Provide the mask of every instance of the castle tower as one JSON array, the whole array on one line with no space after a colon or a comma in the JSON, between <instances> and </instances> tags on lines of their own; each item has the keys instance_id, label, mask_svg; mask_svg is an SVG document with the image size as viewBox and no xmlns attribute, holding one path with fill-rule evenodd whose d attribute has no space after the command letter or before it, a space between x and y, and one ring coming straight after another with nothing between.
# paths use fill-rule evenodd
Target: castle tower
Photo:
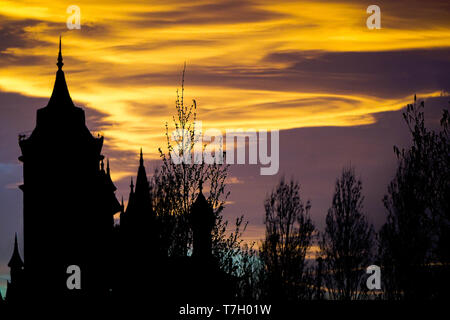
<instances>
[{"instance_id":1,"label":"castle tower","mask_svg":"<svg viewBox=\"0 0 450 320\"><path fill-rule=\"evenodd\" d=\"M199 193L196 200L192 205L191 212L191 224L193 232L193 257L196 257L204 259L208 259L212 257L212 236L211 234L215 224L215 218L213 210L203 194L203 190L202 181L200 181L199 189Z\"/></svg>"},{"instance_id":2,"label":"castle tower","mask_svg":"<svg viewBox=\"0 0 450 320\"><path fill-rule=\"evenodd\" d=\"M155 224L155 216L152 205L152 200L150 186L146 173L142 149L141 149L137 176L135 185L131 177L130 192L127 207L125 211L120 214L120 234L121 270L126 276L121 283L121 292L127 292L128 298L132 297L137 298L144 292L148 293L150 290L154 290L155 284L155 278L158 273L154 270L160 262L156 254L158 248Z\"/></svg>"},{"instance_id":3,"label":"castle tower","mask_svg":"<svg viewBox=\"0 0 450 320\"><path fill-rule=\"evenodd\" d=\"M138 171L136 181L136 187L133 183L133 179L131 178L130 193L126 210L121 216L121 227L123 232L138 235L149 234L154 221L154 214L152 204L150 185L146 174L146 170L144 164L143 153L141 148Z\"/></svg>"},{"instance_id":4,"label":"castle tower","mask_svg":"<svg viewBox=\"0 0 450 320\"><path fill-rule=\"evenodd\" d=\"M112 215L120 210L120 205L114 195L115 188L106 174L102 173L100 162L104 158L101 152L104 137L94 137L86 126L84 110L74 105L69 93L64 74L60 40L56 77L52 94L47 106L37 110L36 127L29 137L20 136L19 143L22 154L18 159L23 162L23 184L19 187L23 191L24 213L24 261L27 283L31 288L30 293L38 287L43 297L63 297L67 295L88 295L108 291L104 282L104 270L109 269L105 257L111 236L113 225ZM81 290L68 290L66 282L68 276L67 269L69 265L78 265L81 270Z\"/></svg>"}]
</instances>

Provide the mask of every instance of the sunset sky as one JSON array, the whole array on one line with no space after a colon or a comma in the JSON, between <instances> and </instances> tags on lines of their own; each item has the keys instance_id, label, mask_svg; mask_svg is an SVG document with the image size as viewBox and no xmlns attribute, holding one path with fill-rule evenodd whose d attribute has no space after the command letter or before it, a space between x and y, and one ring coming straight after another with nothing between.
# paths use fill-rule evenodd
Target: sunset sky
<instances>
[{"instance_id":1,"label":"sunset sky","mask_svg":"<svg viewBox=\"0 0 450 320\"><path fill-rule=\"evenodd\" d=\"M305 199L312 199L312 217L320 229L331 201L334 182L344 165L353 164L363 181L367 213L378 228L385 217L381 200L395 169L394 144L405 145L409 139L399 110L412 101L414 93L430 107L430 120L437 120L441 108L448 106L450 86L450 1L349 1L258 1L240 0L196 1L63 1L0 1L0 277L5 279L15 231L22 238L22 195L16 187L22 180L17 134L34 128L36 110L46 105L51 94L55 77L59 35L61 34L65 76L74 103L85 109L89 128L105 135L104 155L110 157L113 179L118 187L117 196L127 199L129 179L136 174L139 147L144 149L148 174L158 165L158 147L164 146L164 126L175 112L176 89L180 87L181 73L186 61L185 101L197 100L199 117L205 128L231 129L246 128L280 130L280 172L277 176L261 177L257 166L235 166L231 168L229 205L224 216L230 220L243 213L250 223L246 238L254 240L263 237L263 199L283 174L300 180ZM368 30L366 7L376 3L381 9L381 30ZM68 5L78 5L81 10L81 30L67 30Z\"/></svg>"}]
</instances>

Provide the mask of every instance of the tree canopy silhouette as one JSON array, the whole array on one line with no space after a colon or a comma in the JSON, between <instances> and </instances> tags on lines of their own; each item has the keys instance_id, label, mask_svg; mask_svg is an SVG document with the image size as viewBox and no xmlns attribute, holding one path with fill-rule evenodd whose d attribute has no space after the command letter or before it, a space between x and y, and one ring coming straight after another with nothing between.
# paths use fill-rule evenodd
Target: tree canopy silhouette
<instances>
[{"instance_id":1,"label":"tree canopy silhouette","mask_svg":"<svg viewBox=\"0 0 450 320\"><path fill-rule=\"evenodd\" d=\"M299 183L292 180L286 182L283 177L277 186L265 201L265 214L266 236L262 244L261 255L266 275L266 291L272 299L299 300L308 296L310 280L307 268L306 254L312 243L315 227L310 217L309 212L311 206L309 201L305 202L301 199L300 187Z\"/></svg>"},{"instance_id":2,"label":"tree canopy silhouette","mask_svg":"<svg viewBox=\"0 0 450 320\"><path fill-rule=\"evenodd\" d=\"M384 198L384 204L388 212L387 221L383 226L380 232L379 251L383 266L385 292L388 299L404 298L409 299L428 299L448 296L448 289L444 287L444 283L448 283L449 277L448 267L450 252L450 210L449 206L450 184L450 143L448 127L449 121L448 111L444 109L442 118L440 131L428 130L425 125L424 102L417 103L415 96L413 104L409 104L403 115L412 139L410 148L400 150L394 145L394 151L398 159L398 166L396 174L388 187L388 193Z\"/></svg>"},{"instance_id":3,"label":"tree canopy silhouette","mask_svg":"<svg viewBox=\"0 0 450 320\"><path fill-rule=\"evenodd\" d=\"M365 268L372 264L374 235L373 227L368 221L363 212L362 180L356 178L354 168L350 167L343 169L341 177L337 179L331 207L326 217L326 228L319 242L320 249L324 264L324 280L331 298L343 300L352 300L361 298L364 288L362 284L365 274Z\"/></svg>"},{"instance_id":4,"label":"tree canopy silhouette","mask_svg":"<svg viewBox=\"0 0 450 320\"><path fill-rule=\"evenodd\" d=\"M222 269L230 274L236 271L234 260L239 253L242 234L246 227L242 216L236 219L233 230L228 230L228 221L224 220L222 212L230 191L226 191L226 179L228 175L228 166L222 161L216 161L212 164L207 164L203 162L187 161L178 162L173 158L173 154L186 159L192 155L195 144L199 142L199 137L202 133L197 131L195 125L197 118L197 105L194 99L191 105L186 105L184 99L184 87L185 67L182 75L181 94L177 90L176 109L176 114L173 118L173 134L167 122L165 132L167 143L166 152L159 148L162 165L155 173L153 183L154 207L161 223L161 231L162 242L171 256L186 256L192 246L192 230L190 224L190 211L193 203L197 197L200 184L208 188L207 200L213 209L215 217L215 222L212 234L212 247L213 253ZM203 144L202 151L207 147Z\"/></svg>"}]
</instances>

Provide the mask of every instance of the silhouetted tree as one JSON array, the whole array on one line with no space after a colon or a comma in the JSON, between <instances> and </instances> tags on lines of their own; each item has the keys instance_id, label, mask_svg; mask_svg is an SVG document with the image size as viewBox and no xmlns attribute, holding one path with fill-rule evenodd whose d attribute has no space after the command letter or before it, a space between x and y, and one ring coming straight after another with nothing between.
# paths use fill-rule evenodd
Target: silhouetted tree
<instances>
[{"instance_id":1,"label":"silhouetted tree","mask_svg":"<svg viewBox=\"0 0 450 320\"><path fill-rule=\"evenodd\" d=\"M323 258L319 256L316 259L315 276L314 274L315 286L314 298L317 300L321 300L324 298L324 294L322 286L323 284Z\"/></svg>"},{"instance_id":2,"label":"silhouetted tree","mask_svg":"<svg viewBox=\"0 0 450 320\"><path fill-rule=\"evenodd\" d=\"M291 179L288 183L282 178L276 188L265 201L265 213L266 235L261 247L261 258L264 265L266 277L265 282L265 292L271 298L281 300L281 299L296 300L303 299L308 296L310 281L307 275L307 267L306 254L312 243L315 227L309 215L309 211L311 206L308 200L305 204L300 195L300 185Z\"/></svg>"},{"instance_id":3,"label":"silhouetted tree","mask_svg":"<svg viewBox=\"0 0 450 320\"><path fill-rule=\"evenodd\" d=\"M383 267L383 283L385 287L386 297L390 299L403 298L407 299L440 298L448 295L448 289L444 287L449 279L449 271L448 267L450 251L449 197L450 193L450 148L448 128L449 116L445 109L441 122L441 131L437 132L426 128L424 116L424 102L416 103L416 97L413 104L409 104L403 114L404 119L412 136L412 144L410 148L401 150L394 146L394 151L398 159L398 168L394 178L388 187L388 193L384 198L384 203L388 213L387 221L380 231L379 251Z\"/></svg>"},{"instance_id":4,"label":"silhouetted tree","mask_svg":"<svg viewBox=\"0 0 450 320\"><path fill-rule=\"evenodd\" d=\"M215 218L215 224L212 234L212 244L213 254L217 259L221 268L230 273L234 258L239 254L242 233L247 225L243 223L243 216L237 219L233 230L228 232L228 222L223 219L222 212L229 193L225 190L228 171L228 165L224 164L223 159L218 159L212 164L207 164L202 161L197 162L191 158L195 145L199 140L201 134L195 126L197 113L197 107L195 99L191 105L184 105L184 77L185 71L183 69L181 94L177 92L176 107L177 115L173 117L174 132L169 132L169 125L166 123L167 152L163 152L159 147L160 156L163 162L162 166L156 174L154 180L154 192L155 209L162 225L163 235L163 242L171 256L186 256L192 245L192 232L189 221L190 209L198 194L200 182L208 189L207 200L214 210ZM174 158L174 154L180 159L184 158L187 161L177 162ZM203 144L202 151L207 147Z\"/></svg>"},{"instance_id":5,"label":"silhouetted tree","mask_svg":"<svg viewBox=\"0 0 450 320\"><path fill-rule=\"evenodd\" d=\"M363 212L362 181L355 177L354 168L345 168L340 178L336 182L332 205L326 217L326 228L319 242L324 265L324 281L327 287L330 298L344 300L360 299L365 287L361 285L365 277L365 268L372 264L372 252L374 237L373 227L368 222Z\"/></svg>"},{"instance_id":6,"label":"silhouetted tree","mask_svg":"<svg viewBox=\"0 0 450 320\"><path fill-rule=\"evenodd\" d=\"M178 221L179 217L176 213L177 208L175 203L171 200L178 197L178 191L174 187L176 184L174 180L174 176L169 174L162 174L161 169L156 168L150 183L151 183L151 187L153 206L157 216L156 220L158 233L158 248L163 256L179 256L181 255L179 246L186 240L184 238L180 240L179 235L175 234L177 226L179 228ZM183 233L181 236L186 237Z\"/></svg>"},{"instance_id":7,"label":"silhouetted tree","mask_svg":"<svg viewBox=\"0 0 450 320\"><path fill-rule=\"evenodd\" d=\"M247 301L255 301L261 298L262 294L262 283L264 268L257 249L254 248L255 243L249 244L245 243L239 251L240 255L238 260L235 263L236 266L235 275L239 278L236 298Z\"/></svg>"}]
</instances>

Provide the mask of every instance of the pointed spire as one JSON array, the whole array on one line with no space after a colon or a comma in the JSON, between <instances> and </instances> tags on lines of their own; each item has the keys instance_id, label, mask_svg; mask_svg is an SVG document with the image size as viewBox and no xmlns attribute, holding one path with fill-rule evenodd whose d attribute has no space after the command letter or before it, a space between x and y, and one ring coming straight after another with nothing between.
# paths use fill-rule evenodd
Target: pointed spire
<instances>
[{"instance_id":1,"label":"pointed spire","mask_svg":"<svg viewBox=\"0 0 450 320\"><path fill-rule=\"evenodd\" d=\"M18 251L18 246L17 237L17 233L15 233L15 238L14 247L14 251Z\"/></svg>"},{"instance_id":2,"label":"pointed spire","mask_svg":"<svg viewBox=\"0 0 450 320\"><path fill-rule=\"evenodd\" d=\"M136 184L135 193L139 194L147 198L147 196L149 193L149 184L144 164L143 151L141 147L140 152L140 158L138 171L136 179Z\"/></svg>"},{"instance_id":3,"label":"pointed spire","mask_svg":"<svg viewBox=\"0 0 450 320\"><path fill-rule=\"evenodd\" d=\"M60 34L59 43L59 50L57 66L58 66L58 70L62 70L62 66L64 65L61 51L61 36Z\"/></svg>"},{"instance_id":4,"label":"pointed spire","mask_svg":"<svg viewBox=\"0 0 450 320\"><path fill-rule=\"evenodd\" d=\"M17 239L17 234L16 232L15 237L14 250L11 258L8 264L8 267L13 268L19 268L19 269L23 267L23 262L20 256Z\"/></svg>"},{"instance_id":5,"label":"pointed spire","mask_svg":"<svg viewBox=\"0 0 450 320\"><path fill-rule=\"evenodd\" d=\"M133 177L131 177L130 192L133 193L134 192L134 188Z\"/></svg>"},{"instance_id":6,"label":"pointed spire","mask_svg":"<svg viewBox=\"0 0 450 320\"><path fill-rule=\"evenodd\" d=\"M58 60L57 64L58 68L52 94L47 106L69 107L73 107L74 105L68 90L67 85L62 67L64 65L62 57L61 48L61 38L60 36L59 49Z\"/></svg>"},{"instance_id":7,"label":"pointed spire","mask_svg":"<svg viewBox=\"0 0 450 320\"><path fill-rule=\"evenodd\" d=\"M121 210L120 208L121 214L125 212L125 209L123 195L121 198ZM121 217L122 219L122 216Z\"/></svg>"},{"instance_id":8,"label":"pointed spire","mask_svg":"<svg viewBox=\"0 0 450 320\"><path fill-rule=\"evenodd\" d=\"M102 158L101 163L101 171L104 171L104 162Z\"/></svg>"}]
</instances>

